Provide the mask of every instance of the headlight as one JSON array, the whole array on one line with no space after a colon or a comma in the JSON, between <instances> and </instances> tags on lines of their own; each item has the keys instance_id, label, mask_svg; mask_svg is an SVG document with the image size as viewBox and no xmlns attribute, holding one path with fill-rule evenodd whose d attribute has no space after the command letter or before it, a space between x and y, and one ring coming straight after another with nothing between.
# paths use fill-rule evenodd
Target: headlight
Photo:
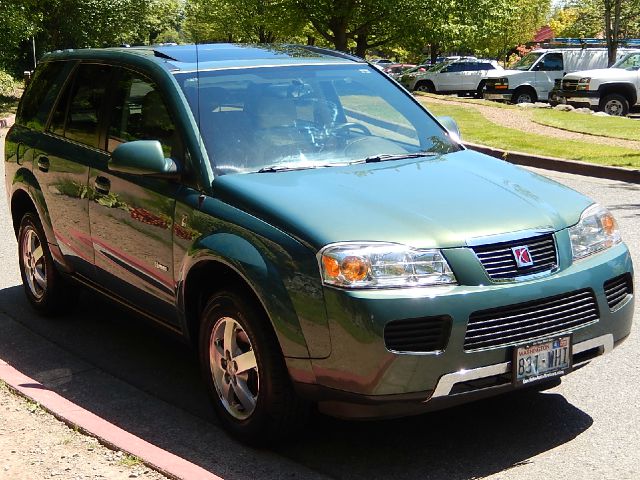
<instances>
[{"instance_id":1,"label":"headlight","mask_svg":"<svg viewBox=\"0 0 640 480\"><path fill-rule=\"evenodd\" d=\"M322 277L325 284L348 288L375 288L416 287L456 283L456 279L441 251L434 249L418 250L403 245L388 243L364 243L359 242L335 244L325 247L318 255Z\"/></svg>"},{"instance_id":2,"label":"headlight","mask_svg":"<svg viewBox=\"0 0 640 480\"><path fill-rule=\"evenodd\" d=\"M591 78L589 77L583 77L578 80L578 83L576 89L579 90L589 90Z\"/></svg>"},{"instance_id":3,"label":"headlight","mask_svg":"<svg viewBox=\"0 0 640 480\"><path fill-rule=\"evenodd\" d=\"M605 208L598 204L594 204L585 210L582 214L579 223L569 229L573 258L575 260L581 259L592 254L614 246L622 241L620 233L616 222L612 214Z\"/></svg>"}]
</instances>

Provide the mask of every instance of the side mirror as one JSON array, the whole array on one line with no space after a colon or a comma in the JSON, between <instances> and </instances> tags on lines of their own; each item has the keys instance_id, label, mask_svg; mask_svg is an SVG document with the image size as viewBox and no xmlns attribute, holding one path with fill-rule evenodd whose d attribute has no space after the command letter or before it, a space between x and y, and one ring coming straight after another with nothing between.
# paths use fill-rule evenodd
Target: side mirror
<instances>
[{"instance_id":1,"label":"side mirror","mask_svg":"<svg viewBox=\"0 0 640 480\"><path fill-rule=\"evenodd\" d=\"M436 117L439 122L450 134L454 140L460 141L461 135L457 122L453 118L449 116L440 116Z\"/></svg>"},{"instance_id":2,"label":"side mirror","mask_svg":"<svg viewBox=\"0 0 640 480\"><path fill-rule=\"evenodd\" d=\"M139 175L175 176L178 172L176 163L171 158L165 158L160 142L156 140L138 140L121 144L113 152L111 158L108 163L108 167L110 171Z\"/></svg>"}]
</instances>

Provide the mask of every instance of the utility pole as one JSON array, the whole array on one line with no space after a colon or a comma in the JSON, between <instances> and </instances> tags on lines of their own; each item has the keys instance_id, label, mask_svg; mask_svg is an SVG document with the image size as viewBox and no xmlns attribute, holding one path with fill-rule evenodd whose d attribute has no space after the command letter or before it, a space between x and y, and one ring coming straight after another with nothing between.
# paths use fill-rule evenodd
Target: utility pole
<instances>
[{"instance_id":1,"label":"utility pole","mask_svg":"<svg viewBox=\"0 0 640 480\"><path fill-rule=\"evenodd\" d=\"M32 38L32 45L33 61L33 65L34 71L37 66L36 52L35 37L34 35Z\"/></svg>"}]
</instances>

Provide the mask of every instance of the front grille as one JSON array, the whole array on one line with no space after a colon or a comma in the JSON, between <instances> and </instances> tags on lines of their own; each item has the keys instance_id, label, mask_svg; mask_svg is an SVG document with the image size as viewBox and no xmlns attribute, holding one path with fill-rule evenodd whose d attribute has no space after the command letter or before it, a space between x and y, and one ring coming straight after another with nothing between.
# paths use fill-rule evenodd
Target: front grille
<instances>
[{"instance_id":1,"label":"front grille","mask_svg":"<svg viewBox=\"0 0 640 480\"><path fill-rule=\"evenodd\" d=\"M625 301L628 295L631 295L633 290L631 275L628 273L609 280L604 283L604 289L608 305L611 310L613 310Z\"/></svg>"},{"instance_id":2,"label":"front grille","mask_svg":"<svg viewBox=\"0 0 640 480\"><path fill-rule=\"evenodd\" d=\"M557 267L557 257L554 238L553 234L546 234L530 238L473 247L473 250L485 269L490 278L494 280L506 280L552 270ZM512 249L513 247L527 246L534 264L528 267L518 267Z\"/></svg>"},{"instance_id":3,"label":"front grille","mask_svg":"<svg viewBox=\"0 0 640 480\"><path fill-rule=\"evenodd\" d=\"M470 350L501 347L547 337L588 325L598 320L598 311L596 298L591 288L533 301L475 312L470 315L464 343L464 350Z\"/></svg>"},{"instance_id":4,"label":"front grille","mask_svg":"<svg viewBox=\"0 0 640 480\"><path fill-rule=\"evenodd\" d=\"M448 342L451 330L452 317L446 316L439 316L437 317L430 317L396 320L387 323L384 330L384 339L387 349L400 352L428 352L441 351L445 349Z\"/></svg>"},{"instance_id":5,"label":"front grille","mask_svg":"<svg viewBox=\"0 0 640 480\"><path fill-rule=\"evenodd\" d=\"M577 90L578 82L578 80L574 80L566 79L568 80L563 80L562 83L563 90Z\"/></svg>"}]
</instances>

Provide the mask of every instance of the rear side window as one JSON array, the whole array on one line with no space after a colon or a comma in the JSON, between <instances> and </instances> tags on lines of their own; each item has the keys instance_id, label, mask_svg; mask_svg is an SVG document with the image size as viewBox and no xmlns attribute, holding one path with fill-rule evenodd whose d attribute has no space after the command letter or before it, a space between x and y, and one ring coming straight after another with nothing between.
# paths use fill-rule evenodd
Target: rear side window
<instances>
[{"instance_id":1,"label":"rear side window","mask_svg":"<svg viewBox=\"0 0 640 480\"><path fill-rule=\"evenodd\" d=\"M43 130L54 102L72 64L71 62L55 61L50 62L41 63L36 70L34 77L25 92L16 117L16 123L37 130Z\"/></svg>"},{"instance_id":2,"label":"rear side window","mask_svg":"<svg viewBox=\"0 0 640 480\"><path fill-rule=\"evenodd\" d=\"M67 83L65 91L57 105L52 118L50 128L52 132L78 142L94 147L98 147L99 137L99 127L101 122L104 99L112 68L104 65L92 64L82 64L77 69L73 80Z\"/></svg>"}]
</instances>

